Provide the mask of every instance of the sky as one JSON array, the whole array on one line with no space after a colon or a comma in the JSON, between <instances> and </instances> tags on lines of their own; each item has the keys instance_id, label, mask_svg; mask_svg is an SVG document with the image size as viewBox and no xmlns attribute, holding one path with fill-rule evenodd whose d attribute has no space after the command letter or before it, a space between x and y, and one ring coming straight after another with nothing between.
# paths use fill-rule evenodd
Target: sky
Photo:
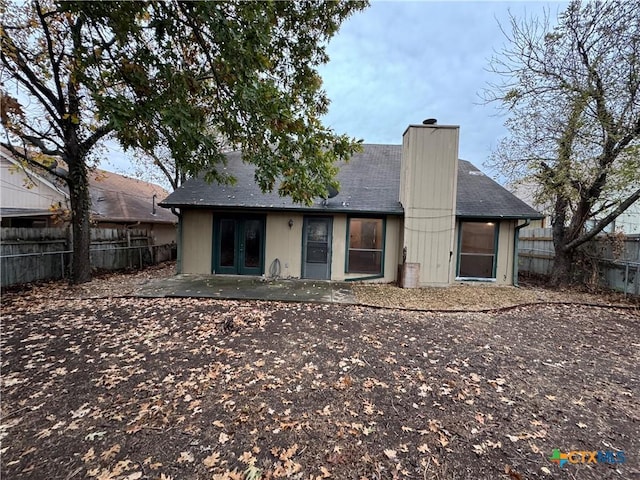
<instances>
[{"instance_id":1,"label":"sky","mask_svg":"<svg viewBox=\"0 0 640 480\"><path fill-rule=\"evenodd\" d=\"M490 82L499 80L488 71L490 58L504 47L506 40L499 26L509 28L509 13L519 18L544 15L546 10L554 19L566 6L568 2L530 1L436 1L424 0L415 2L395 1L372 1L369 8L350 17L328 44L327 51L331 60L319 69L325 90L332 104L323 122L340 134L346 134L369 143L401 144L403 132L409 124L420 124L425 118L436 118L439 124L460 125L460 140L459 157L470 161L481 169L501 138L507 134L503 125L505 120L495 104L485 104L480 95ZM126 161L116 154L101 167L125 173L129 171ZM499 173L484 167L485 172L503 183Z\"/></svg>"}]
</instances>

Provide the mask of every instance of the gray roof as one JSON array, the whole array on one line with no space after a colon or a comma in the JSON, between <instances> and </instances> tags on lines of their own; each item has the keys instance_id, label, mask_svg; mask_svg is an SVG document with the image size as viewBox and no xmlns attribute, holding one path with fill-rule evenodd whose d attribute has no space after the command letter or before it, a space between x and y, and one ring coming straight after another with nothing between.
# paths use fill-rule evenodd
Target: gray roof
<instances>
[{"instance_id":1,"label":"gray roof","mask_svg":"<svg viewBox=\"0 0 640 480\"><path fill-rule=\"evenodd\" d=\"M458 168L456 214L459 217L471 218L475 217L490 218L528 218L533 219L544 218L541 214L496 182L484 174L471 163L464 160L459 160Z\"/></svg>"},{"instance_id":2,"label":"gray roof","mask_svg":"<svg viewBox=\"0 0 640 480\"><path fill-rule=\"evenodd\" d=\"M166 196L168 192L160 186L133 178L107 171L97 169L89 174L89 187L91 199L91 208L94 219L99 222L126 223L138 222L145 223L158 223L173 224L177 223L177 218L168 210L160 208L153 210L154 204Z\"/></svg>"},{"instance_id":3,"label":"gray roof","mask_svg":"<svg viewBox=\"0 0 640 480\"><path fill-rule=\"evenodd\" d=\"M242 162L240 152L227 153L228 165L223 170L238 179L235 186L210 184L201 179L191 179L161 202L162 207L180 207L267 210L293 210L306 212L345 213L372 213L392 215L402 215L404 211L399 201L400 175L402 145L384 145L364 144L362 152L354 155L349 162L339 165L338 180L340 184L340 193L329 200L318 199L309 207L293 203L288 197L280 197L276 192L262 193L254 180L254 166ZM498 184L483 174L469 162L460 159L458 171L457 215L464 217L501 218L540 218L541 215Z\"/></svg>"},{"instance_id":4,"label":"gray roof","mask_svg":"<svg viewBox=\"0 0 640 480\"><path fill-rule=\"evenodd\" d=\"M201 179L191 179L161 202L160 206L175 207L212 207L232 209L250 209L291 210L311 212L343 213L377 213L403 215L403 209L399 201L399 190L401 146L391 145L365 145L363 152L355 154L348 162L339 164L339 171L337 178L340 184L340 191L337 196L326 200L318 199L309 207L293 203L289 197L280 197L276 191L269 193L262 193L254 179L254 166L243 162L239 152L227 153L227 165L223 170L236 178L237 182L234 186L227 185L209 184Z\"/></svg>"}]
</instances>

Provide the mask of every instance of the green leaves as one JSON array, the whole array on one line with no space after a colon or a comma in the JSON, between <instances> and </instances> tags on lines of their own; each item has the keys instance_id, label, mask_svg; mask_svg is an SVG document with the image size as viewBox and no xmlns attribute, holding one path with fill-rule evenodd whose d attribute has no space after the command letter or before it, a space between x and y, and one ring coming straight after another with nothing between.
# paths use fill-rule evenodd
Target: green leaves
<instances>
[{"instance_id":1,"label":"green leaves","mask_svg":"<svg viewBox=\"0 0 640 480\"><path fill-rule=\"evenodd\" d=\"M347 17L367 5L363 2L184 2L180 1L92 2L46 0L38 2L7 2L0 32L0 55L3 86L21 89L20 103L30 106L27 111L3 90L1 119L12 145L26 145L42 153L61 156L70 167L69 186L80 186L81 198L72 197L73 219L88 219L89 200L85 190L87 161L97 143L109 136L116 138L124 148L147 152L155 158L160 150L169 152L178 178L202 174L210 181L232 181L219 170L224 149L235 148L245 152L245 159L258 167L256 179L263 190L275 189L299 202L309 203L333 181L336 161L346 160L357 147L353 139L338 135L321 125L320 116L326 112L328 102L315 67L326 61L325 44ZM74 265L88 265L88 229L74 242L84 254L74 260ZM81 280L90 278L86 268Z\"/></svg>"},{"instance_id":2,"label":"green leaves","mask_svg":"<svg viewBox=\"0 0 640 480\"><path fill-rule=\"evenodd\" d=\"M221 145L243 150L244 160L257 165L256 180L263 190L278 189L298 202L309 203L334 182L335 162L345 160L358 148L355 141L323 127L319 117L327 112L328 100L321 88L321 80L314 67L328 60L324 49L326 42L337 30L341 22L367 4L350 2L310 3L280 2L139 2L134 6L127 5L127 18L122 17L119 3L94 5L72 2L65 5L67 10L86 18L89 31L98 35L102 56L115 61L97 66L101 71L94 82L110 88L95 89L94 98L104 119L108 119L123 146L152 152L161 147L168 148L176 165L190 175L204 174L209 180L222 180L217 170L222 160Z\"/></svg>"}]
</instances>

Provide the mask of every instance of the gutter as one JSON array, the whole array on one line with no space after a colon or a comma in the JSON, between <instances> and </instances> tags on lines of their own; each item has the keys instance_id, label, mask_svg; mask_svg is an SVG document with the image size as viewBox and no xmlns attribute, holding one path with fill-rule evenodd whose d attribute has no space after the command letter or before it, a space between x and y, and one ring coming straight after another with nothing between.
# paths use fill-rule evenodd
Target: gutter
<instances>
[{"instance_id":1,"label":"gutter","mask_svg":"<svg viewBox=\"0 0 640 480\"><path fill-rule=\"evenodd\" d=\"M171 207L171 212L178 218L177 233L177 250L176 273L178 274L182 273L183 242L182 233L183 233L182 222L182 214L176 211L176 207Z\"/></svg>"},{"instance_id":2,"label":"gutter","mask_svg":"<svg viewBox=\"0 0 640 480\"><path fill-rule=\"evenodd\" d=\"M524 224L515 226L514 243L513 268L513 277L512 282L514 287L519 287L518 280L518 258L519 238L519 234L521 229L525 227L530 225L531 219L527 218Z\"/></svg>"}]
</instances>

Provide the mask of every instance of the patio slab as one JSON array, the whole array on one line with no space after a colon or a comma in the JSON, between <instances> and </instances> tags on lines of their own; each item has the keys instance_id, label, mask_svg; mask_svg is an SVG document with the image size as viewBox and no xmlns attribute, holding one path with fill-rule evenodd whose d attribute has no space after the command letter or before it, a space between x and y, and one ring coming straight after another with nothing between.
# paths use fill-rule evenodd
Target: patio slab
<instances>
[{"instance_id":1,"label":"patio slab","mask_svg":"<svg viewBox=\"0 0 640 480\"><path fill-rule=\"evenodd\" d=\"M180 274L170 277L150 280L138 287L135 292L134 296L148 298L186 297L257 300L352 304L357 303L349 283L316 280L284 279L271 280L260 277L240 277L236 276Z\"/></svg>"}]
</instances>

